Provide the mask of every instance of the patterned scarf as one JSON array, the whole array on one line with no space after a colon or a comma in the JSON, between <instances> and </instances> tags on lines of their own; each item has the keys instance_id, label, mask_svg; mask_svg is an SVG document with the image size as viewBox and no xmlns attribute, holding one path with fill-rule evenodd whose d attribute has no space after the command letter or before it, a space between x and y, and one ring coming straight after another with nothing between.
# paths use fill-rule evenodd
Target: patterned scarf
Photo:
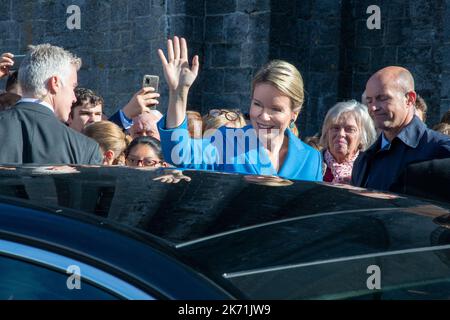
<instances>
[{"instance_id":1,"label":"patterned scarf","mask_svg":"<svg viewBox=\"0 0 450 320\"><path fill-rule=\"evenodd\" d=\"M338 163L328 149L324 152L324 159L327 166L331 171L334 177L332 183L350 184L352 170L354 161L355 161L359 153L359 150L350 161L345 161L342 163Z\"/></svg>"}]
</instances>

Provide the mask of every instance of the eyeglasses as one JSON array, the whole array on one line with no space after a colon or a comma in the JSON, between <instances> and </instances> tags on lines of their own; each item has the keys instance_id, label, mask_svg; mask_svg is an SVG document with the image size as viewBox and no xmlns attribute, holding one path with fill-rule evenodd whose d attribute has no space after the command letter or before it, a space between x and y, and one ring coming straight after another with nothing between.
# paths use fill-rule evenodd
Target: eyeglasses
<instances>
[{"instance_id":1,"label":"eyeglasses","mask_svg":"<svg viewBox=\"0 0 450 320\"><path fill-rule=\"evenodd\" d=\"M158 164L162 166L163 166L164 162L165 161L156 160L149 158L138 159L134 157L130 156L129 155L126 159L127 162L132 166L139 166L140 163L142 163L142 166L150 167L154 167L158 165Z\"/></svg>"},{"instance_id":2,"label":"eyeglasses","mask_svg":"<svg viewBox=\"0 0 450 320\"><path fill-rule=\"evenodd\" d=\"M357 128L353 126L342 126L335 124L337 125L333 125L328 129L332 130L330 131L336 133L341 131L342 127L346 133L349 134L355 134L358 132L358 128Z\"/></svg>"},{"instance_id":3,"label":"eyeglasses","mask_svg":"<svg viewBox=\"0 0 450 320\"><path fill-rule=\"evenodd\" d=\"M239 110L229 110L231 111L225 110L216 109L212 109L210 110L209 111L209 115L213 117L217 117L221 115L225 115L225 118L229 121L236 121L239 117L241 113Z\"/></svg>"}]
</instances>

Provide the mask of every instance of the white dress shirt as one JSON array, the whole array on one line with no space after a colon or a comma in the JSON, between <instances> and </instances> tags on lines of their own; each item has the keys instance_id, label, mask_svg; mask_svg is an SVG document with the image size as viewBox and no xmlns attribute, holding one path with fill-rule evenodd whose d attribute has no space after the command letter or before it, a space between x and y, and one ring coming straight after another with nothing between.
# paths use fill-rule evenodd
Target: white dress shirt
<instances>
[{"instance_id":1,"label":"white dress shirt","mask_svg":"<svg viewBox=\"0 0 450 320\"><path fill-rule=\"evenodd\" d=\"M28 103L36 103L44 106L48 108L53 112L54 112L54 110L52 106L48 103L39 99L31 98L21 98L17 103L25 102Z\"/></svg>"}]
</instances>

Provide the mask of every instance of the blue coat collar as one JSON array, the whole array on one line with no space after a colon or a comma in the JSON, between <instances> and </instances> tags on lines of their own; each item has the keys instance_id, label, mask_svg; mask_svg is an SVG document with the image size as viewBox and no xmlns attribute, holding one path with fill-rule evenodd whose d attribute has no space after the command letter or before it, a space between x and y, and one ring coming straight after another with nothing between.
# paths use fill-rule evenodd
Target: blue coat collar
<instances>
[{"instance_id":1,"label":"blue coat collar","mask_svg":"<svg viewBox=\"0 0 450 320\"><path fill-rule=\"evenodd\" d=\"M260 167L265 167L265 171L264 174L284 176L290 176L289 172L290 173L293 169L293 164L295 164L301 159L298 159L299 151L303 151L305 148L304 144L292 133L292 131L287 128L284 133L288 138L288 151L283 163L278 172L275 169L269 159L269 157L266 149L265 148L260 156L266 157L264 161L267 161L268 165ZM242 129L246 131L253 128L250 124ZM261 143L259 147L263 147Z\"/></svg>"},{"instance_id":2,"label":"blue coat collar","mask_svg":"<svg viewBox=\"0 0 450 320\"><path fill-rule=\"evenodd\" d=\"M416 116L414 116L411 122L404 128L401 131L397 136L396 138L400 139L402 142L412 148L416 148L418 146L419 142L423 135L426 130L426 125Z\"/></svg>"},{"instance_id":3,"label":"blue coat collar","mask_svg":"<svg viewBox=\"0 0 450 320\"><path fill-rule=\"evenodd\" d=\"M416 116L414 116L410 123L404 128L400 132L394 139L398 139L408 146L415 149L418 145L422 137L426 130L426 125ZM375 143L366 150L366 154L372 154L381 149L381 144L382 136L381 133Z\"/></svg>"}]
</instances>

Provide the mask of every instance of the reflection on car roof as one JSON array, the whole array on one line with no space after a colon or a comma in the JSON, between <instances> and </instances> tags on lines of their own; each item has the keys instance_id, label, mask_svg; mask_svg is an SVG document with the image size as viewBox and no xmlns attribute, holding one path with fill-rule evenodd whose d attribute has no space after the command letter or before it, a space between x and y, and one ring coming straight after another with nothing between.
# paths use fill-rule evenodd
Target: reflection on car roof
<instances>
[{"instance_id":1,"label":"reflection on car roof","mask_svg":"<svg viewBox=\"0 0 450 320\"><path fill-rule=\"evenodd\" d=\"M307 219L314 218L319 218L324 216L328 216L342 214L347 214L369 212L390 211L388 212L397 211L404 211L408 209L409 208L405 207L400 208L382 208L362 209L335 211L315 214L279 220L250 226L216 234L186 242L178 244L174 247L181 248L198 243L220 237L258 228L265 227L272 225Z\"/></svg>"},{"instance_id":2,"label":"reflection on car roof","mask_svg":"<svg viewBox=\"0 0 450 320\"><path fill-rule=\"evenodd\" d=\"M258 270L250 270L242 271L231 273L225 273L223 276L226 278L234 278L241 277L258 274L292 269L306 267L315 266L323 264L339 263L340 262L356 260L371 258L382 257L412 253L424 252L428 252L442 250L446 250L450 249L450 245L443 245L441 246L437 246L418 248L402 250L398 250L379 253L360 255L351 256L311 262L298 264L286 265L274 267L257 269Z\"/></svg>"}]
</instances>

